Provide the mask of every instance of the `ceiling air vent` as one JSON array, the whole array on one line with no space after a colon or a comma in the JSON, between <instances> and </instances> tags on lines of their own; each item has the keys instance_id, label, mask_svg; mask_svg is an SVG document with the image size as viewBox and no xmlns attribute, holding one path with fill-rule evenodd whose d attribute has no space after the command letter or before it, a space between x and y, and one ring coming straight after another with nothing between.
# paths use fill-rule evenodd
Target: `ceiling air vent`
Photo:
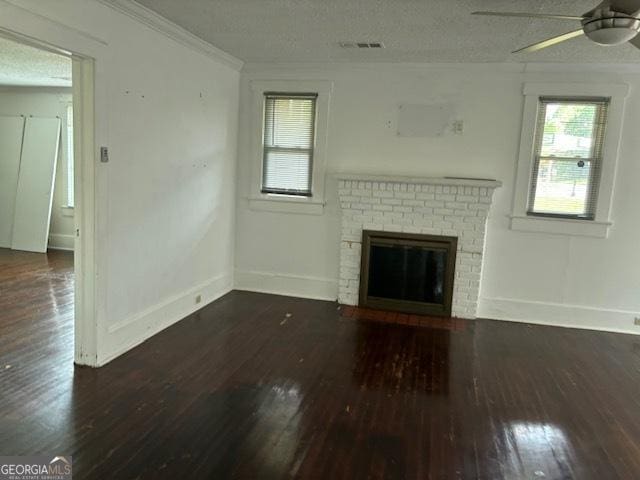
<instances>
[{"instance_id":1,"label":"ceiling air vent","mask_svg":"<svg viewBox=\"0 0 640 480\"><path fill-rule=\"evenodd\" d=\"M366 49L379 49L386 48L382 42L340 42L339 44L341 48L349 49L353 48Z\"/></svg>"}]
</instances>

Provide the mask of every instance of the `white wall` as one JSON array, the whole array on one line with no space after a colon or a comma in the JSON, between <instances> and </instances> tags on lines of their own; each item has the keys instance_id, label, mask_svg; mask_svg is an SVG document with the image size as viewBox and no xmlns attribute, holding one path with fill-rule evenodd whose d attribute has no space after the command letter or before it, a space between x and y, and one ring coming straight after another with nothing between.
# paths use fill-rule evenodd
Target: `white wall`
<instances>
[{"instance_id":1,"label":"white wall","mask_svg":"<svg viewBox=\"0 0 640 480\"><path fill-rule=\"evenodd\" d=\"M59 0L52 2L37 0L0 0L0 26L94 58L96 62L95 95L96 146L109 146L110 163L96 165L97 275L96 280L97 364L102 364L229 290L233 283L235 178L237 132L239 62L213 50L187 46L198 42L180 42L94 0ZM202 294L202 305L196 305L194 297Z\"/></svg>"},{"instance_id":2,"label":"white wall","mask_svg":"<svg viewBox=\"0 0 640 480\"><path fill-rule=\"evenodd\" d=\"M426 176L457 175L495 178L505 182L497 191L489 220L479 315L494 318L549 323L635 332L633 317L640 309L640 249L640 216L637 212L637 186L640 181L640 165L636 153L640 148L640 138L635 130L640 120L640 70L622 66L598 71L597 67L529 65L372 65L368 66L246 65L241 88L241 102L236 272L237 287L329 299L336 299L338 271L339 210L336 203L336 182L328 178L325 214L319 216L265 212L249 209L247 200L249 184L249 81L253 79L319 79L335 81L330 111L328 158L329 171ZM522 85L524 81L625 82L631 85L626 111L613 210L614 225L608 239L525 233L508 229L523 107ZM396 136L396 108L401 103L427 103L444 101L456 105L456 117L464 121L464 135L449 135L438 138L400 138Z\"/></svg>"},{"instance_id":3,"label":"white wall","mask_svg":"<svg viewBox=\"0 0 640 480\"><path fill-rule=\"evenodd\" d=\"M0 87L0 115L17 116L57 117L61 118L62 138L54 185L54 191L49 240L49 248L73 248L74 221L68 209L64 208L67 204L67 174L68 170L66 129L67 125L67 105L72 101L71 88L19 87Z\"/></svg>"}]
</instances>

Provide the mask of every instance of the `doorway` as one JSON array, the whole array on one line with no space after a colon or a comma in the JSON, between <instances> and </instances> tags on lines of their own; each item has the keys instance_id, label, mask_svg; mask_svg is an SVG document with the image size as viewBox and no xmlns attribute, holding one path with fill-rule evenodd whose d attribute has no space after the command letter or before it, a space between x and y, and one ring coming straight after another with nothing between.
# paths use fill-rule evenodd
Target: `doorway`
<instances>
[{"instance_id":1,"label":"doorway","mask_svg":"<svg viewBox=\"0 0 640 480\"><path fill-rule=\"evenodd\" d=\"M93 61L12 33L0 31L0 185L0 327L13 338L30 338L31 333L39 328L49 332L52 343L66 352L60 358L71 359L81 364L96 365L94 314L82 315L87 311L92 312L93 298L86 286L93 271L93 216L93 162L92 158L93 100ZM3 351L21 352L27 344L20 342ZM83 227L87 227L87 235L81 238Z\"/></svg>"}]
</instances>

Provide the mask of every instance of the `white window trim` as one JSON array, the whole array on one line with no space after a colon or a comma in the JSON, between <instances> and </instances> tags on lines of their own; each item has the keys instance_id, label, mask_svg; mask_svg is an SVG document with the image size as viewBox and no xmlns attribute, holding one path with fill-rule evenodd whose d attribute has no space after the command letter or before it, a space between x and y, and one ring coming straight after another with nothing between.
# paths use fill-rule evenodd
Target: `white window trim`
<instances>
[{"instance_id":1,"label":"white window trim","mask_svg":"<svg viewBox=\"0 0 640 480\"><path fill-rule=\"evenodd\" d=\"M525 98L517 172L511 221L511 229L522 231L570 235L580 235L607 238L611 224L611 210L619 147L622 131L624 103L630 87L625 84L571 83L525 83L523 93ZM602 155L602 167L596 206L595 218L591 220L579 220L526 215L534 158L536 121L538 116L539 100L540 96L556 96L577 97L582 96L609 97L610 101Z\"/></svg>"},{"instance_id":2,"label":"white window trim","mask_svg":"<svg viewBox=\"0 0 640 480\"><path fill-rule=\"evenodd\" d=\"M73 116L73 105L72 101L66 102L65 116L65 120L64 124L65 128L64 133L64 141L66 165L66 192L65 190L66 203L65 208L71 209L72 215L75 201L74 169L75 171L74 157L75 151L72 156L70 154L73 149L73 136L69 139L69 110ZM69 192L72 192L73 198L73 202L69 202L70 198ZM73 130L73 125L70 126Z\"/></svg>"},{"instance_id":3,"label":"white window trim","mask_svg":"<svg viewBox=\"0 0 640 480\"><path fill-rule=\"evenodd\" d=\"M252 119L251 136L251 183L249 193L249 207L256 210L264 210L287 213L322 214L324 210L324 199L327 141L330 99L334 84L329 81L259 80L250 82L252 93L251 115ZM307 197L275 194L266 194L261 192L263 160L263 146L264 96L265 92L304 93L317 93L316 108L316 124L315 141L312 171L312 196Z\"/></svg>"}]
</instances>

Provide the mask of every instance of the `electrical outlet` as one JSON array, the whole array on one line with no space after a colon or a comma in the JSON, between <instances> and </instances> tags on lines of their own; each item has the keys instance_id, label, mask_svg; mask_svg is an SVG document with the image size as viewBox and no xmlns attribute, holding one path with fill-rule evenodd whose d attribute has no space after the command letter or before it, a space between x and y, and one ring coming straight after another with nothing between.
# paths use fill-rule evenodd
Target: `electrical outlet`
<instances>
[{"instance_id":1,"label":"electrical outlet","mask_svg":"<svg viewBox=\"0 0 640 480\"><path fill-rule=\"evenodd\" d=\"M197 304L201 303L202 299L202 296L201 295L197 295L195 298L195 303Z\"/></svg>"},{"instance_id":2,"label":"electrical outlet","mask_svg":"<svg viewBox=\"0 0 640 480\"><path fill-rule=\"evenodd\" d=\"M639 326L640 326L640 317L635 317L634 320L634 325Z\"/></svg>"},{"instance_id":3,"label":"electrical outlet","mask_svg":"<svg viewBox=\"0 0 640 480\"><path fill-rule=\"evenodd\" d=\"M457 120L453 122L452 126L452 130L455 135L462 135L464 131L464 124L463 120Z\"/></svg>"}]
</instances>

